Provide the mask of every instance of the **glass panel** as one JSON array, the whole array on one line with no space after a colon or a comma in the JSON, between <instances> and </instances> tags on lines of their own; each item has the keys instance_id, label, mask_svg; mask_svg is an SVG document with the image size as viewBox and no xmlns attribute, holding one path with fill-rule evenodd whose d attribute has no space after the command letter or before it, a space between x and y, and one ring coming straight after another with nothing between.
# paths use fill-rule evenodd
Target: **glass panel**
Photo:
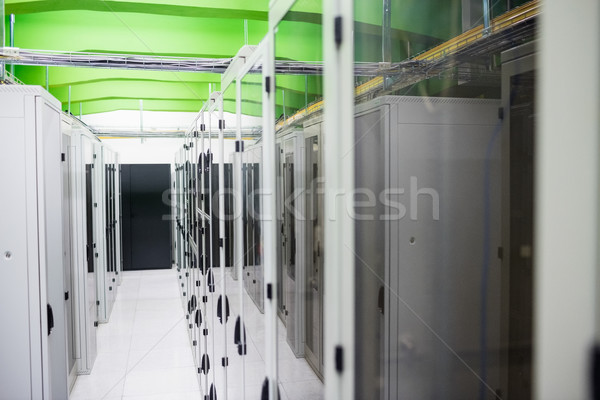
<instances>
[{"instance_id":1,"label":"glass panel","mask_svg":"<svg viewBox=\"0 0 600 400\"><path fill-rule=\"evenodd\" d=\"M306 193L305 201L306 207L306 233L305 270L306 321L305 325L306 357L319 366L316 372L322 377L323 371L323 298L324 287L323 281L323 173L321 151L320 134L313 136L307 136L305 140L306 168Z\"/></svg>"},{"instance_id":2,"label":"glass panel","mask_svg":"<svg viewBox=\"0 0 600 400\"><path fill-rule=\"evenodd\" d=\"M532 305L534 103L533 48L509 49L533 40L536 28L516 16L531 12L532 2L494 2L490 9L490 31L483 32L483 3L479 1L448 1L354 0L355 91L354 136L355 186L353 215L355 222L355 288L355 398L391 399L404 398L431 399L502 398L527 399L531 397ZM503 109L504 120L498 112L499 106L511 104Z\"/></svg>"},{"instance_id":3,"label":"glass panel","mask_svg":"<svg viewBox=\"0 0 600 400\"><path fill-rule=\"evenodd\" d=\"M262 198L261 186L262 176L262 114L262 58L251 68L251 72L238 82L241 87L241 110L243 127L255 136L255 142L246 141L242 159L242 168L240 172L243 180L243 211L242 211L245 239L243 275L238 284L242 294L239 298L239 324L237 330L237 347L243 366L243 384L241 388L247 398L257 398L261 396L262 386L265 376L265 349L269 344L265 342L264 289Z\"/></svg>"},{"instance_id":4,"label":"glass panel","mask_svg":"<svg viewBox=\"0 0 600 400\"><path fill-rule=\"evenodd\" d=\"M279 359L278 370L281 390L294 390L301 398L314 399L323 398L323 351L322 346L324 334L322 319L323 309L322 262L323 248L316 244L322 228L318 208L318 194L310 189L319 186L308 172L309 164L318 164L319 155L306 148L320 131L322 116L323 79L322 74L322 0L297 0L275 30L275 54L278 70L283 72L276 74L276 134L279 145L279 169L277 185L278 192L280 264L277 269L280 282L277 292L280 309ZM306 384L300 385L294 382L300 373ZM320 139L317 138L316 150L319 154ZM319 255L313 259L313 250ZM317 166L316 175L322 174ZM311 200L315 200L317 204L311 204Z\"/></svg>"}]
</instances>

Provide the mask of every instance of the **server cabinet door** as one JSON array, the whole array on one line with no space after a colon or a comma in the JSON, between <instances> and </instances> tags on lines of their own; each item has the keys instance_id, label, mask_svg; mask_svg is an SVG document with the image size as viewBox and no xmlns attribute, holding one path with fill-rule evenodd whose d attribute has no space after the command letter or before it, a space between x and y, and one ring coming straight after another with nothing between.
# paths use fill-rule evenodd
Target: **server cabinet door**
<instances>
[{"instance_id":1,"label":"server cabinet door","mask_svg":"<svg viewBox=\"0 0 600 400\"><path fill-rule=\"evenodd\" d=\"M284 267L283 282L285 294L285 317L288 340L295 337L295 331L296 327L294 311L296 308L296 221L295 211L296 201L294 197L295 185L294 174L295 176L295 138L286 140L284 144L283 191L283 235L284 239L283 254L283 263Z\"/></svg>"},{"instance_id":2,"label":"server cabinet door","mask_svg":"<svg viewBox=\"0 0 600 400\"><path fill-rule=\"evenodd\" d=\"M43 188L38 188L43 197L38 199L39 217L44 220L38 225L44 229L40 234L41 251L43 251L48 308L52 310L54 326L47 337L49 358L48 373L52 398L57 399L68 399L67 374L67 362L65 304L64 270L65 266L63 254L63 223L61 153L60 112L40 98L36 98L36 117L38 152L38 182L42 182ZM45 335L42 331L42 340ZM43 276L40 282L44 282Z\"/></svg>"},{"instance_id":3,"label":"server cabinet door","mask_svg":"<svg viewBox=\"0 0 600 400\"><path fill-rule=\"evenodd\" d=\"M276 184L277 208L276 212L278 229L277 230L277 284L278 314L284 325L286 321L285 314L285 303L283 277L284 251L285 251L284 238L284 223L283 212L284 208L283 183L283 169L284 161L282 144L279 141L276 145L276 155L277 175Z\"/></svg>"},{"instance_id":4,"label":"server cabinet door","mask_svg":"<svg viewBox=\"0 0 600 400\"><path fill-rule=\"evenodd\" d=\"M96 355L96 335L98 320L96 265L94 234L93 199L93 148L91 144L88 140L82 139L83 149L83 160L85 171L85 208L86 250L86 265L82 267L85 275L85 287L87 302L85 306L87 309L86 322L89 341L87 345L87 363L84 368L88 370L92 368Z\"/></svg>"},{"instance_id":5,"label":"server cabinet door","mask_svg":"<svg viewBox=\"0 0 600 400\"><path fill-rule=\"evenodd\" d=\"M72 243L74 243L72 231L72 223L73 209L74 205L71 200L72 187L71 176L71 136L64 134L62 136L62 170L63 188L62 192L63 210L63 247L64 269L64 291L67 340L67 357L69 376L71 379L71 372L75 366L76 362L76 336L76 325L74 316L75 310L73 302L74 284L73 277L76 275L74 271L73 248ZM71 380L68 385L71 386Z\"/></svg>"},{"instance_id":6,"label":"server cabinet door","mask_svg":"<svg viewBox=\"0 0 600 400\"><path fill-rule=\"evenodd\" d=\"M0 254L0 317L2 321L2 340L0 340L0 359L5 361L0 362L0 399L28 398L43 398L42 379L41 340L34 341L30 348L29 335L41 337L42 328L39 295L39 274L37 242L36 200L27 197L27 193L35 193L36 188L35 165L35 136L28 131L35 122L31 122L28 127L26 121L16 118L11 114L6 114L5 100L2 100L0 125L0 183L3 188L10 188L10 195L0 195L0 241L3 247ZM38 298L37 302L30 302L30 292Z\"/></svg>"},{"instance_id":7,"label":"server cabinet door","mask_svg":"<svg viewBox=\"0 0 600 400\"><path fill-rule=\"evenodd\" d=\"M297 320L296 310L297 306L296 269L297 269L296 260L297 237L296 236L296 184L295 180L296 168L296 156L295 152L296 138L291 138L286 141L284 145L284 151L285 167L283 171L284 179L284 235L285 239L284 250L284 283L286 298L285 314L286 318L287 339L289 343L294 343L296 338Z\"/></svg>"},{"instance_id":8,"label":"server cabinet door","mask_svg":"<svg viewBox=\"0 0 600 400\"><path fill-rule=\"evenodd\" d=\"M315 371L322 377L324 372L323 367L323 254L323 196L322 192L323 176L321 157L321 145L319 136L312 136L305 139L306 165L306 186L305 205L306 209L305 254L304 314L305 356Z\"/></svg>"},{"instance_id":9,"label":"server cabinet door","mask_svg":"<svg viewBox=\"0 0 600 400\"><path fill-rule=\"evenodd\" d=\"M263 220L261 203L262 173L262 147L254 150L255 155L254 164L254 189L253 194L254 218L255 227L254 232L255 237L254 240L255 244L254 259L254 276L253 280L255 301L260 311L264 311L263 282L263 251L264 247L263 243L262 224Z\"/></svg>"},{"instance_id":10,"label":"server cabinet door","mask_svg":"<svg viewBox=\"0 0 600 400\"><path fill-rule=\"evenodd\" d=\"M385 318L389 318L389 310L381 299L389 271L389 250L386 239L386 223L383 217L388 214L384 203L376 201L369 204L369 196L377 196L390 186L386 179L386 167L385 162L388 158L389 146L385 123L388 112L377 110L357 116L355 120L355 135L356 139L355 156L355 201L363 207L355 207L355 275L356 283L355 303L356 315L355 328L356 340L355 377L355 399L382 399L382 388L380 382L384 382L385 370L383 364L387 356L386 347L389 336L385 334Z\"/></svg>"}]
</instances>

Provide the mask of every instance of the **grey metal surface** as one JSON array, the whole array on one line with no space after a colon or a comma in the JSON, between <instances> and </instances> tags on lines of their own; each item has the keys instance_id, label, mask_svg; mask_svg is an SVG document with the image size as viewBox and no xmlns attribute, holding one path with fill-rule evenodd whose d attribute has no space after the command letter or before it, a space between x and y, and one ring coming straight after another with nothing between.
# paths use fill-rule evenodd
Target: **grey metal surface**
<instances>
[{"instance_id":1,"label":"grey metal surface","mask_svg":"<svg viewBox=\"0 0 600 400\"><path fill-rule=\"evenodd\" d=\"M296 170L299 166L297 162L295 151L296 145L296 137L290 137L284 140L284 150L283 157L284 161L283 176L283 218L284 243L283 254L283 281L286 298L285 301L285 313L287 341L292 344L292 349L295 351L296 332L298 324L297 318L299 317L297 310L298 305L297 298L298 291L296 285L298 266L296 260L297 242L296 225L300 221L296 221L295 209L296 205L295 193L297 182L295 178Z\"/></svg>"},{"instance_id":2,"label":"grey metal surface","mask_svg":"<svg viewBox=\"0 0 600 400\"><path fill-rule=\"evenodd\" d=\"M377 383L384 381L384 370L380 365L385 356L383 352L385 341L389 340L389 335L384 334L384 315L378 307L379 293L386 283L386 269L388 254L386 243L386 234L385 223L380 217L386 214L385 205L378 201L375 206L355 210L355 254L356 258L354 274L356 278L355 297L356 323L355 328L357 350L355 356L355 399L371 398L380 399L382 387ZM363 201L370 193L381 194L388 185L385 179L386 163L386 153L390 151L388 132L384 129L386 120L389 119L388 106L383 106L366 113L358 115L355 119L355 138L357 144L354 150L356 170L355 183L357 190L356 201Z\"/></svg>"},{"instance_id":3,"label":"grey metal surface","mask_svg":"<svg viewBox=\"0 0 600 400\"><path fill-rule=\"evenodd\" d=\"M403 98L380 98L361 106L356 121L356 187L375 193L375 206L356 208L357 347L356 360L357 398L384 398L455 399L476 398L481 391L489 398L500 385L499 365L500 343L500 270L495 251L500 245L500 154L498 102L455 99ZM383 199L379 197L384 189L398 189ZM484 342L486 351L480 351Z\"/></svg>"},{"instance_id":4,"label":"grey metal surface","mask_svg":"<svg viewBox=\"0 0 600 400\"><path fill-rule=\"evenodd\" d=\"M304 351L306 359L316 372L318 376L323 377L324 373L323 363L324 359L323 348L324 335L323 324L324 265L323 228L324 209L323 198L323 175L321 123L305 127L305 180L305 218L304 279L304 315L303 319L304 339Z\"/></svg>"},{"instance_id":5,"label":"grey metal surface","mask_svg":"<svg viewBox=\"0 0 600 400\"><path fill-rule=\"evenodd\" d=\"M67 398L67 375L63 259L62 206L60 111L60 103L37 87L15 87L1 86L0 91L0 120L0 136L2 156L1 184L11 192L1 199L2 220L1 241L4 247L0 254L0 269L2 276L0 280L0 317L3 323L0 359L11 361L0 363L0 399L25 398L47 399L52 398ZM54 312L54 328L48 336L48 304Z\"/></svg>"},{"instance_id":6,"label":"grey metal surface","mask_svg":"<svg viewBox=\"0 0 600 400\"><path fill-rule=\"evenodd\" d=\"M86 249L86 258L87 264L83 268L85 287L86 304L84 305L87 311L84 322L86 327L87 343L85 362L79 369L86 371L91 371L95 361L97 353L97 329L95 325L98 320L97 289L96 259L93 250L94 237L93 214L93 200L92 195L94 182L92 169L93 161L93 146L90 138L87 136L81 138L81 151L83 174L85 174L84 183L85 196L83 205L86 217L85 220L86 240L85 245L90 247ZM86 226L89 222L90 226Z\"/></svg>"},{"instance_id":7,"label":"grey metal surface","mask_svg":"<svg viewBox=\"0 0 600 400\"><path fill-rule=\"evenodd\" d=\"M72 155L70 150L72 146L70 134L62 133L62 152L65 158L61 166L62 183L63 229L63 253L64 263L63 267L64 275L65 305L65 314L67 349L67 359L69 376L74 369L76 362L77 346L76 339L77 335L76 331L75 306L73 300L75 292L74 282L73 280L76 275L75 268L76 262L73 258L74 244L72 228L73 209L74 205L72 201L72 187L74 183L71 181L72 161ZM69 387L71 387L71 379L69 379Z\"/></svg>"},{"instance_id":8,"label":"grey metal surface","mask_svg":"<svg viewBox=\"0 0 600 400\"><path fill-rule=\"evenodd\" d=\"M0 359L12 361L0 363L0 386L2 390L0 398L5 399L42 397L41 376L42 372L41 349L37 361L33 350L29 345L29 336L40 339L42 328L39 321L37 326L31 323L29 316L30 311L39 320L42 309L40 302L30 303L28 292L37 288L28 279L28 272L33 280L39 273L37 241L30 238L37 238L36 199L27 200L27 193L36 193L35 175L31 176L31 167L27 169L27 162L35 165L35 159L27 156L27 148L35 145L35 132L26 132L25 121L7 110L4 104L14 103L16 99L8 99L3 95L0 99L3 105L0 109L0 169L0 183L3 188L10 188L12 195L0 196L0 213L2 224L0 231L0 241L2 245L0 252L0 317L2 321L2 339L0 343ZM19 110L22 118L25 110ZM23 107L22 99L19 106Z\"/></svg>"},{"instance_id":9,"label":"grey metal surface","mask_svg":"<svg viewBox=\"0 0 600 400\"><path fill-rule=\"evenodd\" d=\"M53 310L55 327L48 337L49 358L50 360L49 369L52 398L57 399L68 398L67 373L68 364L67 355L67 328L64 293L65 261L63 255L63 235L62 182L60 126L60 111L38 98L37 103L37 117L42 119L38 123L38 129L42 127L37 139L43 143L42 154L44 189L43 207L44 211L45 245L47 276L47 299Z\"/></svg>"},{"instance_id":10,"label":"grey metal surface","mask_svg":"<svg viewBox=\"0 0 600 400\"><path fill-rule=\"evenodd\" d=\"M502 392L511 399L525 399L531 397L533 372L532 368L533 326L533 256L534 252L533 227L533 210L527 208L533 206L533 163L536 139L533 133L535 121L534 105L536 57L537 43L533 42L502 53L502 104L504 112L504 123L502 133L502 243L504 256L502 260L502 295L507 304L503 308L501 318L501 341L502 345L501 362L502 367L501 384Z\"/></svg>"}]
</instances>

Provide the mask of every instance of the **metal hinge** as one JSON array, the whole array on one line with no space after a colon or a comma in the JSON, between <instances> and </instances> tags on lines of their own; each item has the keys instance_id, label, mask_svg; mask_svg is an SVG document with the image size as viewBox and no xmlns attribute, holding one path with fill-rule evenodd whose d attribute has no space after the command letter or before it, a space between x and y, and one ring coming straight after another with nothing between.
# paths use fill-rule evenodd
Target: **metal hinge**
<instances>
[{"instance_id":1,"label":"metal hinge","mask_svg":"<svg viewBox=\"0 0 600 400\"><path fill-rule=\"evenodd\" d=\"M61 161L64 162L66 161L66 155L65 153L61 153Z\"/></svg>"},{"instance_id":2,"label":"metal hinge","mask_svg":"<svg viewBox=\"0 0 600 400\"><path fill-rule=\"evenodd\" d=\"M267 285L267 297L269 300L272 299L273 295L272 294L272 284L270 283L268 284Z\"/></svg>"},{"instance_id":3,"label":"metal hinge","mask_svg":"<svg viewBox=\"0 0 600 400\"><path fill-rule=\"evenodd\" d=\"M241 140L236 140L235 145L235 151L238 152L243 152L244 150L244 142Z\"/></svg>"},{"instance_id":4,"label":"metal hinge","mask_svg":"<svg viewBox=\"0 0 600 400\"><path fill-rule=\"evenodd\" d=\"M334 357L335 361L335 368L338 373L344 372L343 371L344 366L343 347L339 345L335 347L335 353Z\"/></svg>"},{"instance_id":5,"label":"metal hinge","mask_svg":"<svg viewBox=\"0 0 600 400\"><path fill-rule=\"evenodd\" d=\"M219 120L218 126L220 130L224 130L225 128L225 120Z\"/></svg>"},{"instance_id":6,"label":"metal hinge","mask_svg":"<svg viewBox=\"0 0 600 400\"><path fill-rule=\"evenodd\" d=\"M265 79L265 89L266 93L270 93L271 91L271 78L270 76L266 76Z\"/></svg>"},{"instance_id":7,"label":"metal hinge","mask_svg":"<svg viewBox=\"0 0 600 400\"><path fill-rule=\"evenodd\" d=\"M342 27L343 29L342 22L342 18L341 16L337 16L334 20L334 28L335 42L337 47L339 47L342 43Z\"/></svg>"}]
</instances>

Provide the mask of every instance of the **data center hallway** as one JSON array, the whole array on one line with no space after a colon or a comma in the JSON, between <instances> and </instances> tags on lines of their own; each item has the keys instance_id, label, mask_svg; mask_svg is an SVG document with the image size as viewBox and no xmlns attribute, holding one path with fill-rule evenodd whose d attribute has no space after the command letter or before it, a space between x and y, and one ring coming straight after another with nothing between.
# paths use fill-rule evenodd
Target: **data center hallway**
<instances>
[{"instance_id":1,"label":"data center hallway","mask_svg":"<svg viewBox=\"0 0 600 400\"><path fill-rule=\"evenodd\" d=\"M176 270L125 271L109 322L98 327L98 355L91 374L78 376L71 393L70 400L160 399L165 400L202 399L193 357L192 347L187 333L188 325L184 315L178 285ZM317 400L323 398L323 385L303 358L296 358L289 348L282 333L284 329L280 323L279 332L279 356L280 392L282 400ZM259 332L251 329L254 324L248 319L248 333L249 354L253 359L246 368L252 367L259 373L261 364L264 371L264 341ZM235 386L235 373L240 367L232 356L228 375L233 376L230 384ZM258 393L247 393L245 398L251 400L260 398ZM229 400L237 398L239 390L230 390ZM257 311L249 314L248 318L259 318L264 316ZM246 293L248 307L255 307ZM258 376L256 390L260 387L262 378ZM234 284L227 275L228 284Z\"/></svg>"}]
</instances>

